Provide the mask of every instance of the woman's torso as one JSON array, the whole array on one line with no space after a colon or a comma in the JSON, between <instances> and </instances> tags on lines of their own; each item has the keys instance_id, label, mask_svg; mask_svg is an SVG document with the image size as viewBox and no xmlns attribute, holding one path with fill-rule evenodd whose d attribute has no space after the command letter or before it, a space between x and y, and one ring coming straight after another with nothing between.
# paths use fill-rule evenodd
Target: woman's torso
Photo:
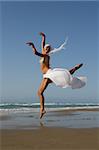
<instances>
[{"instance_id":1,"label":"woman's torso","mask_svg":"<svg viewBox=\"0 0 99 150\"><path fill-rule=\"evenodd\" d=\"M40 59L40 65L42 73L45 74L48 70L50 67L49 60L50 62L50 56L47 55L43 57Z\"/></svg>"}]
</instances>

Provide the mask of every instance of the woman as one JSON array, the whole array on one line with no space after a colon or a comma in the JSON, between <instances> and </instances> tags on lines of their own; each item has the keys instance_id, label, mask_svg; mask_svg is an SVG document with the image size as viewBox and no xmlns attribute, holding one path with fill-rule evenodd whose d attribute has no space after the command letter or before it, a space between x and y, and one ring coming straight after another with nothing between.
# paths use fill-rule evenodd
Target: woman
<instances>
[{"instance_id":1,"label":"woman","mask_svg":"<svg viewBox=\"0 0 99 150\"><path fill-rule=\"evenodd\" d=\"M69 70L69 71L65 69L57 68L52 70L50 66L50 58L49 54L51 51L51 46L48 44L45 45L45 38L46 38L45 34L41 32L40 34L42 37L42 45L41 43L42 49L42 53L39 53L36 49L33 43L31 42L25 43L32 47L33 53L41 58L40 61L41 70L43 74L43 79L38 90L38 95L40 99L40 117L41 119L46 112L44 108L44 96L43 94L48 85L53 82L57 85L62 87L66 87L71 86L74 81L73 80L71 75L83 65L83 64L76 65L75 67ZM76 79L80 81L80 79L76 78ZM85 84L81 85L84 86L84 85ZM83 80L82 82L84 83Z\"/></svg>"}]
</instances>

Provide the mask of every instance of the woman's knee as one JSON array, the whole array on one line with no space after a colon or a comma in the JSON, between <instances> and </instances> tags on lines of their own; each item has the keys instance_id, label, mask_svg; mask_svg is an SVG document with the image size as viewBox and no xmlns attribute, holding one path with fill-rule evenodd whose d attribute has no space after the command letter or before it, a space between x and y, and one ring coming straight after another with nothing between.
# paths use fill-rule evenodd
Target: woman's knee
<instances>
[{"instance_id":1,"label":"woman's knee","mask_svg":"<svg viewBox=\"0 0 99 150\"><path fill-rule=\"evenodd\" d=\"M40 96L44 93L43 92L42 90L38 90L37 95Z\"/></svg>"},{"instance_id":2,"label":"woman's knee","mask_svg":"<svg viewBox=\"0 0 99 150\"><path fill-rule=\"evenodd\" d=\"M38 90L37 95L39 96L43 95L43 93L47 87L49 83L48 84L48 79L43 79L43 80Z\"/></svg>"}]
</instances>

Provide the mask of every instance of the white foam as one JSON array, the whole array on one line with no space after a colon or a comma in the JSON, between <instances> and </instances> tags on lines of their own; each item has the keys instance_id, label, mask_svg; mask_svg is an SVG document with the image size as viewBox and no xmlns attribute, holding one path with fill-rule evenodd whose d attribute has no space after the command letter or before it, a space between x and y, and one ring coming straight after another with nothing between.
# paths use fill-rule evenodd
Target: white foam
<instances>
[{"instance_id":1,"label":"white foam","mask_svg":"<svg viewBox=\"0 0 99 150\"><path fill-rule=\"evenodd\" d=\"M0 116L9 115L10 114L25 113L31 113L35 112L36 113L40 111L40 108L19 108L17 109L0 109ZM94 109L99 109L99 106L87 106L83 107L66 107L52 108L46 108L46 111L49 112L55 111L68 110L78 110L89 109L87 110Z\"/></svg>"}]
</instances>

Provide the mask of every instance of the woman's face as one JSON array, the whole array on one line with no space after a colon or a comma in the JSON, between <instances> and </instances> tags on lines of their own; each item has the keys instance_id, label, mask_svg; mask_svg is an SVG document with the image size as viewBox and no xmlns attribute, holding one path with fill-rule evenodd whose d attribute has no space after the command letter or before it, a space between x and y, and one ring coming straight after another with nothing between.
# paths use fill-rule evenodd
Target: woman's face
<instances>
[{"instance_id":1,"label":"woman's face","mask_svg":"<svg viewBox=\"0 0 99 150\"><path fill-rule=\"evenodd\" d=\"M45 52L46 54L50 52L51 48L52 47L48 46L45 48Z\"/></svg>"}]
</instances>

